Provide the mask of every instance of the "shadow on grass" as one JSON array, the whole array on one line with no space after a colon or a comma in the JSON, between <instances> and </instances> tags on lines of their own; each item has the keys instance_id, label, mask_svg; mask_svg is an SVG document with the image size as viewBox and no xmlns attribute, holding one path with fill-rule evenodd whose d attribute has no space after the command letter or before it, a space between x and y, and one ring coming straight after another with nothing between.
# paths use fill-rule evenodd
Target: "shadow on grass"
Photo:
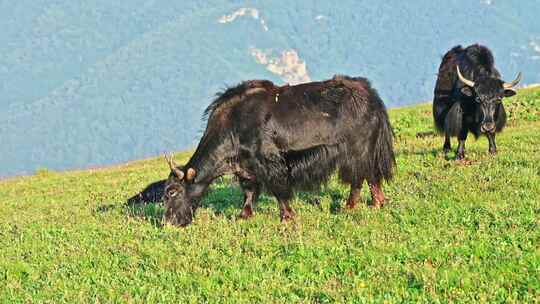
<instances>
[{"instance_id":1,"label":"shadow on grass","mask_svg":"<svg viewBox=\"0 0 540 304\"><path fill-rule=\"evenodd\" d=\"M127 200L124 205L124 211L127 216L138 218L149 222L156 227L162 227L164 223L164 218L165 210L162 199L164 192L164 186L165 180L161 180L150 184L144 189ZM243 203L243 193L237 185L220 182L218 181L208 192L203 199L199 208L208 209L212 209L216 215L222 215L230 219L239 213ZM255 206L262 204L270 203L271 199L262 194ZM101 212L105 212L113 206L106 205Z\"/></svg>"},{"instance_id":2,"label":"shadow on grass","mask_svg":"<svg viewBox=\"0 0 540 304\"><path fill-rule=\"evenodd\" d=\"M96 213L106 213L116 208L117 206L117 204L110 203L110 204L101 205L96 208Z\"/></svg>"},{"instance_id":3,"label":"shadow on grass","mask_svg":"<svg viewBox=\"0 0 540 304\"><path fill-rule=\"evenodd\" d=\"M408 149L400 151L396 153L396 156L403 155L408 155L427 156L431 156L436 157L438 156L443 152L439 149L434 148L430 149L423 149L415 150L417 149L409 150Z\"/></svg>"},{"instance_id":4,"label":"shadow on grass","mask_svg":"<svg viewBox=\"0 0 540 304\"><path fill-rule=\"evenodd\" d=\"M235 218L239 215L243 205L243 193L240 187L233 183L221 183L210 189L202 201L200 208L212 209L216 216L217 215L223 216L229 219ZM269 205L276 204L275 199L271 196L262 193L254 204L254 212L255 214Z\"/></svg>"},{"instance_id":5,"label":"shadow on grass","mask_svg":"<svg viewBox=\"0 0 540 304\"><path fill-rule=\"evenodd\" d=\"M163 207L163 204L158 202L159 203L148 203L136 205L124 205L124 212L129 216L134 218L138 218L142 220L147 221L156 227L162 227L164 223L164 219L163 221L165 211Z\"/></svg>"},{"instance_id":6,"label":"shadow on grass","mask_svg":"<svg viewBox=\"0 0 540 304\"><path fill-rule=\"evenodd\" d=\"M128 216L142 219L149 222L156 227L162 227L164 223L164 216L165 210L162 199L165 180L161 180L148 185L145 189L126 200L124 207L124 213ZM237 217L240 212L243 205L243 193L239 186L233 183L218 181L208 192L203 199L199 208L206 209L211 209L216 215L220 215L230 219ZM322 211L321 200L322 195L331 197L330 208L331 214L337 214L341 212L344 199L343 194L337 189L325 187L323 190L314 192L299 192L295 195L302 201L317 208ZM254 205L256 213L261 210L272 204L276 204L276 199L272 196L262 194ZM115 204L100 206L97 211L102 213L114 208Z\"/></svg>"},{"instance_id":7,"label":"shadow on grass","mask_svg":"<svg viewBox=\"0 0 540 304\"><path fill-rule=\"evenodd\" d=\"M324 189L318 192L308 193L302 192L297 194L298 198L308 203L308 204L316 206L322 211L323 209L320 203L320 197L329 196L331 200L329 209L331 214L339 214L342 210L342 206L344 198L342 193L337 189L326 187Z\"/></svg>"},{"instance_id":8,"label":"shadow on grass","mask_svg":"<svg viewBox=\"0 0 540 304\"><path fill-rule=\"evenodd\" d=\"M332 214L336 214L341 213L344 198L341 192L340 192L336 190L330 190L332 189L328 190L329 193L331 198L330 211Z\"/></svg>"},{"instance_id":9,"label":"shadow on grass","mask_svg":"<svg viewBox=\"0 0 540 304\"><path fill-rule=\"evenodd\" d=\"M431 149L409 150L403 150L396 153L396 157L401 155L412 156L410 155L417 156L430 156L434 158L442 158L447 161L455 161L455 153L452 151L445 153L441 149L435 148Z\"/></svg>"},{"instance_id":10,"label":"shadow on grass","mask_svg":"<svg viewBox=\"0 0 540 304\"><path fill-rule=\"evenodd\" d=\"M315 193L304 192L300 192L296 194L297 198L301 200L307 204L318 208L318 209L322 211L323 209L321 202L320 196Z\"/></svg>"},{"instance_id":11,"label":"shadow on grass","mask_svg":"<svg viewBox=\"0 0 540 304\"><path fill-rule=\"evenodd\" d=\"M162 227L164 222L163 220L164 214L163 200L162 199L164 192L164 187L166 180L160 180L150 184L141 191L128 199L124 205L124 213L128 216L141 219L149 222L156 227Z\"/></svg>"},{"instance_id":12,"label":"shadow on grass","mask_svg":"<svg viewBox=\"0 0 540 304\"><path fill-rule=\"evenodd\" d=\"M159 202L141 202L130 204L127 202L123 203L105 203L97 207L94 212L97 214L103 214L111 212L115 210L121 209L121 212L129 217L142 219L142 220L150 222L153 226L159 227L163 226L162 219L164 214L164 210L162 202L158 201Z\"/></svg>"}]
</instances>

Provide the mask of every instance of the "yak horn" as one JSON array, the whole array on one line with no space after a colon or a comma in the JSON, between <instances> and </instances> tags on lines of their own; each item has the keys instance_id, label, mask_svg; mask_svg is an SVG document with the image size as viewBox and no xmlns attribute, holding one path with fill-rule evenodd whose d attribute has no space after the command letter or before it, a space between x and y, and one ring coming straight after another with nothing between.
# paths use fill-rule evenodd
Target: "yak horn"
<instances>
[{"instance_id":1,"label":"yak horn","mask_svg":"<svg viewBox=\"0 0 540 304\"><path fill-rule=\"evenodd\" d=\"M165 154L165 158L169 166L171 171L181 180L183 179L184 175L184 173L180 170L177 167L177 166L174 161L173 158L172 154L166 155L168 154Z\"/></svg>"},{"instance_id":2,"label":"yak horn","mask_svg":"<svg viewBox=\"0 0 540 304\"><path fill-rule=\"evenodd\" d=\"M470 87L474 87L475 85L474 81L472 81L467 79L462 75L460 71L459 66L456 66L457 70L457 74L460 81L462 82L466 85Z\"/></svg>"},{"instance_id":3,"label":"yak horn","mask_svg":"<svg viewBox=\"0 0 540 304\"><path fill-rule=\"evenodd\" d=\"M523 73L519 72L516 78L516 79L509 83L504 82L503 87L505 89L510 89L516 86L522 79L522 74Z\"/></svg>"}]
</instances>

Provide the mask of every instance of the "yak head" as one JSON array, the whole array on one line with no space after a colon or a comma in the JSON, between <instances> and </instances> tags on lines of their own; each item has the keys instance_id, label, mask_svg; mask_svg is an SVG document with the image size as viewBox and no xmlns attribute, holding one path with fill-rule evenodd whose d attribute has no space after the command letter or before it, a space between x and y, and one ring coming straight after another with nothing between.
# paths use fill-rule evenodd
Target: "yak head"
<instances>
[{"instance_id":1,"label":"yak head","mask_svg":"<svg viewBox=\"0 0 540 304\"><path fill-rule=\"evenodd\" d=\"M522 75L520 71L515 80L509 83L505 82L498 78L490 77L480 77L475 81L467 79L462 75L458 65L457 67L457 74L460 81L466 85L460 90L463 94L474 99L476 103L476 114L478 121L480 124L480 131L483 133L494 133L496 130L496 111L499 107L504 97L509 97L513 96L517 93L513 88L521 81Z\"/></svg>"},{"instance_id":2,"label":"yak head","mask_svg":"<svg viewBox=\"0 0 540 304\"><path fill-rule=\"evenodd\" d=\"M165 157L169 166L171 171L168 178L165 183L163 199L166 210L165 213L165 217L166 221L174 225L185 226L189 225L192 221L196 210L198 206L198 199L199 195L195 195L193 189L197 187L193 185L193 181L196 175L196 171L192 168L186 169L175 164L171 155Z\"/></svg>"}]
</instances>

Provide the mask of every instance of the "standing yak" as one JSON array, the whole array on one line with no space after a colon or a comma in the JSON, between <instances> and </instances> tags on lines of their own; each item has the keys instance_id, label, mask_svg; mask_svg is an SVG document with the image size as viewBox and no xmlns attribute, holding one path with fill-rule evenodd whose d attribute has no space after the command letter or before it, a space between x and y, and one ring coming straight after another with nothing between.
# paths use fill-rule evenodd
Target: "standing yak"
<instances>
[{"instance_id":1,"label":"standing yak","mask_svg":"<svg viewBox=\"0 0 540 304\"><path fill-rule=\"evenodd\" d=\"M384 104L366 79L336 76L331 80L279 87L266 80L247 81L222 93L206 110L207 127L194 154L185 166L176 166L171 156L167 157L171 172L165 185L164 197L166 221L176 225L185 226L191 223L202 197L214 179L225 174L233 174L238 177L244 196L243 208L240 214L241 219L253 216L253 204L263 190L277 197L282 221L294 218L294 212L289 204L295 190L313 191L326 182L333 171L338 170L342 182L352 185L346 207L354 208L359 198L363 182L368 181L374 207L382 206L385 198L381 187L383 180L391 180L395 163L393 148L393 133Z\"/></svg>"},{"instance_id":2,"label":"standing yak","mask_svg":"<svg viewBox=\"0 0 540 304\"><path fill-rule=\"evenodd\" d=\"M506 114L502 101L503 97L510 97L517 94L513 87L517 85L521 79L521 72L512 83L507 83L502 80L500 74L494 65L494 59L492 53L487 47L476 44L464 49L460 46L456 46L444 55L439 70L438 77L434 93L433 114L436 127L440 132L444 132L445 138L443 149L446 154L451 150L450 136L458 137L459 143L455 159L460 160L465 157L465 142L469 132L473 133L476 138L482 134L486 135L489 141L489 150L490 154L496 154L497 150L495 140L495 134L504 128L506 121Z\"/></svg>"}]
</instances>

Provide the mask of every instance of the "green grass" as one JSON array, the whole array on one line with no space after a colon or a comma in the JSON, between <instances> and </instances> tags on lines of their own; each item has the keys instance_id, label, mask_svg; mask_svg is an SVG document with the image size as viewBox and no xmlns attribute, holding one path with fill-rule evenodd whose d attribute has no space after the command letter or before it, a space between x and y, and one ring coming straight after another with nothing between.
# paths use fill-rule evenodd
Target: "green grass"
<instances>
[{"instance_id":1,"label":"green grass","mask_svg":"<svg viewBox=\"0 0 540 304\"><path fill-rule=\"evenodd\" d=\"M242 196L238 188L226 178L215 183L192 225L185 229L161 225L162 208L153 205L135 211L124 207L125 200L151 182L165 177L168 173L166 162L159 158L139 161L104 169L58 173L41 169L35 176L14 178L0 182L0 303L42 302L61 303L97 302L158 303L221 302L237 303L280 302L464 302L540 302L540 115L540 90L528 89L506 102L510 113L509 127L498 138L499 155L493 157L487 154L487 139L467 141L469 163L457 163L444 157L440 152L443 140L440 136L416 137L416 133L432 130L430 104L391 110L391 118L396 131L397 177L384 189L390 202L381 210L370 210L365 203L370 199L366 188L363 193L363 204L355 211L340 210L349 190L334 180L321 193L300 195L292 204L299 216L293 223L280 224L277 205L271 196L263 196L251 221L236 220ZM186 161L190 154L184 153L176 156L178 162ZM306 203L316 196L322 201L319 206Z\"/></svg>"}]
</instances>

